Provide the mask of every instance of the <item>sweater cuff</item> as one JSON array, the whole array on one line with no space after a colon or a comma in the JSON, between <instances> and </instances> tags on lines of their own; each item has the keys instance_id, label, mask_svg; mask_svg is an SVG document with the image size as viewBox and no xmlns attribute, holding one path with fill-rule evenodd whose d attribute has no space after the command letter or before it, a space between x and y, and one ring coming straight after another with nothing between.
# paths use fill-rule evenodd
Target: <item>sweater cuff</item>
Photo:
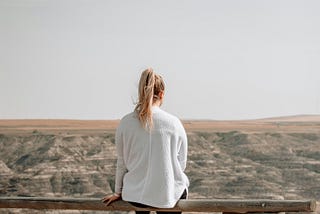
<instances>
[{"instance_id":1,"label":"sweater cuff","mask_svg":"<svg viewBox=\"0 0 320 214\"><path fill-rule=\"evenodd\" d=\"M114 192L118 194L121 194L122 191L122 187L118 186L115 186L115 191Z\"/></svg>"},{"instance_id":2,"label":"sweater cuff","mask_svg":"<svg viewBox=\"0 0 320 214\"><path fill-rule=\"evenodd\" d=\"M122 196L121 195L121 193L119 193L115 192L114 195L118 197Z\"/></svg>"}]
</instances>

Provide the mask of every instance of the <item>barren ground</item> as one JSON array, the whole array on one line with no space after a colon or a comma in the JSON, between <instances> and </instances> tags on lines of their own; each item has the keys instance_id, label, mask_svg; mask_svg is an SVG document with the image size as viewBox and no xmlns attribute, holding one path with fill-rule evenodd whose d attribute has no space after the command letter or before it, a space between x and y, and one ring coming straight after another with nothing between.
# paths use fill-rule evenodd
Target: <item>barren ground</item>
<instances>
[{"instance_id":1,"label":"barren ground","mask_svg":"<svg viewBox=\"0 0 320 214\"><path fill-rule=\"evenodd\" d=\"M189 189L189 198L261 198L284 199L302 199L311 198L320 201L320 116L295 116L257 120L239 121L183 121L188 134L189 144L188 162L186 172L191 182ZM116 158L114 140L114 133L119 121L109 121L99 120L93 121L71 120L0 120L0 196L36 196L59 197L101 197L113 190ZM0 213L43 213L45 211L15 210L0 210ZM47 211L45 213L95 213L85 212Z\"/></svg>"}]
</instances>

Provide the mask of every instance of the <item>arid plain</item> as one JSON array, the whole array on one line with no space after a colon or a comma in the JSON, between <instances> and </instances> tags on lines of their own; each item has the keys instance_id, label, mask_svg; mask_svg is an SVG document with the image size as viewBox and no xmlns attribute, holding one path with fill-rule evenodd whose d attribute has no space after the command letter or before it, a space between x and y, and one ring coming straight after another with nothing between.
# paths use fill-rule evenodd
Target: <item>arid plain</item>
<instances>
[{"instance_id":1,"label":"arid plain","mask_svg":"<svg viewBox=\"0 0 320 214\"><path fill-rule=\"evenodd\" d=\"M272 118L257 120L231 121L183 121L189 141L188 163L186 172L191 182L189 198L257 198L280 199L313 199L320 200L320 115L306 115L300 116ZM0 196L36 196L59 197L101 197L111 192L114 184L115 165L116 159L114 133L119 121L90 120L0 120ZM44 211L32 211L24 210L23 213L44 213ZM11 213L17 213L22 210L10 210ZM8 213L8 210L0 210L0 213ZM57 213L70 213L62 210ZM71 213L81 213L76 211Z\"/></svg>"}]
</instances>

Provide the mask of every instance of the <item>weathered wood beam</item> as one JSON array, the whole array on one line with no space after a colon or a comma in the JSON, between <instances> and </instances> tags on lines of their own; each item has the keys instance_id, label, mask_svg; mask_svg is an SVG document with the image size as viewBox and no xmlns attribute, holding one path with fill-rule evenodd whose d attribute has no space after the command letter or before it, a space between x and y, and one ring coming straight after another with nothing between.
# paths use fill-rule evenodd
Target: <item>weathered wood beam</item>
<instances>
[{"instance_id":1,"label":"weathered wood beam","mask_svg":"<svg viewBox=\"0 0 320 214\"><path fill-rule=\"evenodd\" d=\"M142 208L136 207L125 201L117 201L108 206L102 203L100 199L94 198L53 198L31 197L0 197L0 208L16 208L39 209L83 210L107 210L129 211L133 210L140 211L172 211L195 212L202 212L247 213L253 212L258 213L267 212L271 213L276 212L312 212L316 210L316 200L260 200L256 199L252 200L215 199L194 199L180 200L174 208L167 209L153 208L155 207Z\"/></svg>"}]
</instances>

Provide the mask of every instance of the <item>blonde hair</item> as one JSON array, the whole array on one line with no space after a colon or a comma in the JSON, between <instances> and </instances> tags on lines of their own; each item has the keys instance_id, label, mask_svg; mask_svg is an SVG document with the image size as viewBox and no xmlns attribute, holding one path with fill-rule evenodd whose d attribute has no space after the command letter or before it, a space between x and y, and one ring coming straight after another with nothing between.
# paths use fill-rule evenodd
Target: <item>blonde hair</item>
<instances>
[{"instance_id":1,"label":"blonde hair","mask_svg":"<svg viewBox=\"0 0 320 214\"><path fill-rule=\"evenodd\" d=\"M137 104L135 108L135 110L137 113L142 126L146 129L150 130L153 126L152 114L152 110L151 109L154 102L160 99L160 97L158 96L160 92L164 92L165 88L165 85L163 80L161 76L155 73L152 68L148 68L142 72L139 83L138 94L139 96Z\"/></svg>"}]
</instances>

